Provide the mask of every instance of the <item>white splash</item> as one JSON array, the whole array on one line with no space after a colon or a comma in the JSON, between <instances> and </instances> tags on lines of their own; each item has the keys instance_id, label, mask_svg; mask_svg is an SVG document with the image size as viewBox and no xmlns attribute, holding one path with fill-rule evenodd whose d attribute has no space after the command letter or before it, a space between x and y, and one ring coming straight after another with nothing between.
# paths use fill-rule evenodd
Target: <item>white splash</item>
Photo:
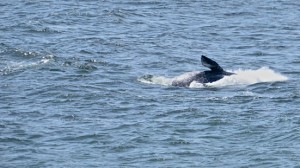
<instances>
[{"instance_id":1,"label":"white splash","mask_svg":"<svg viewBox=\"0 0 300 168\"><path fill-rule=\"evenodd\" d=\"M145 76L138 79L138 81L142 82L143 83L152 84L156 84L160 85L169 86L171 85L173 80L172 78L168 78L163 76L157 76L147 75L149 76Z\"/></svg>"},{"instance_id":2,"label":"white splash","mask_svg":"<svg viewBox=\"0 0 300 168\"><path fill-rule=\"evenodd\" d=\"M279 73L278 73L267 67L262 67L262 68L255 70L243 70L241 69L233 71L235 74L236 75L227 76L215 82L209 83L207 83L207 86L216 87L228 86L237 85L250 85L258 83L266 82L270 82L285 81L289 79L285 76Z\"/></svg>"},{"instance_id":3,"label":"white splash","mask_svg":"<svg viewBox=\"0 0 300 168\"><path fill-rule=\"evenodd\" d=\"M227 76L215 82L209 83L204 84L196 82L192 82L189 87L192 88L216 87L235 86L250 85L258 83L267 82L271 82L284 81L288 80L288 78L282 74L278 73L267 67L262 67L262 68L255 70L245 70L239 69L232 72L236 74L235 75ZM160 85L171 86L173 80L179 78L177 77L173 78L169 78L162 76L155 76L150 75L137 79L141 82L149 84L156 84Z\"/></svg>"}]
</instances>

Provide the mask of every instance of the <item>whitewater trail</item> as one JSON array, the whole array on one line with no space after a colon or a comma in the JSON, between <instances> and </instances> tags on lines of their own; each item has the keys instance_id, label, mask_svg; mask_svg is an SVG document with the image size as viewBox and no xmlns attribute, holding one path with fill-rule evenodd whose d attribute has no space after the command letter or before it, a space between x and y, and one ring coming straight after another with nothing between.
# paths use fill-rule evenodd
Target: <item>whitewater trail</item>
<instances>
[{"instance_id":1,"label":"whitewater trail","mask_svg":"<svg viewBox=\"0 0 300 168\"><path fill-rule=\"evenodd\" d=\"M23 70L32 68L49 63L52 60L54 60L54 56L53 55L49 55L47 56L41 58L43 59L36 61L31 61L13 62L6 62L6 66L4 68L0 68L0 75L5 75L16 72L23 71Z\"/></svg>"},{"instance_id":2,"label":"whitewater trail","mask_svg":"<svg viewBox=\"0 0 300 168\"><path fill-rule=\"evenodd\" d=\"M288 78L282 74L278 73L271 69L267 67L263 67L256 70L246 70L240 69L232 71L236 75L227 76L215 82L209 83L204 84L196 82L192 82L189 87L192 88L215 87L236 86L249 85L266 82L273 82L284 81L288 80ZM152 84L156 84L160 85L171 86L172 82L176 77L172 78L170 78L162 76L156 76L148 75L140 78L138 80L143 83Z\"/></svg>"}]
</instances>

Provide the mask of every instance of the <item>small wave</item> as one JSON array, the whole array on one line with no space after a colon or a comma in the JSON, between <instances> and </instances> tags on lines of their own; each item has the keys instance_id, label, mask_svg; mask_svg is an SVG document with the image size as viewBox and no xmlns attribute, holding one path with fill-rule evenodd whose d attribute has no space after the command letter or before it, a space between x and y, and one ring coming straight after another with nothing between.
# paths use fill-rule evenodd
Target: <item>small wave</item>
<instances>
[{"instance_id":1,"label":"small wave","mask_svg":"<svg viewBox=\"0 0 300 168\"><path fill-rule=\"evenodd\" d=\"M204 84L196 82L192 82L189 87L192 88L216 87L235 86L250 85L258 83L271 82L284 81L288 80L288 78L282 74L278 73L267 67L262 67L262 68L255 70L241 70L243 69L234 70L235 75L227 76L215 82L209 83ZM148 84L154 84L168 86L172 86L172 81L176 78L170 78L162 76L145 75L137 80L141 82Z\"/></svg>"},{"instance_id":2,"label":"small wave","mask_svg":"<svg viewBox=\"0 0 300 168\"><path fill-rule=\"evenodd\" d=\"M29 31L28 29L28 32L33 33L60 33L60 31L59 30L55 30L51 28L47 27L32 27L32 29L31 27Z\"/></svg>"}]
</instances>

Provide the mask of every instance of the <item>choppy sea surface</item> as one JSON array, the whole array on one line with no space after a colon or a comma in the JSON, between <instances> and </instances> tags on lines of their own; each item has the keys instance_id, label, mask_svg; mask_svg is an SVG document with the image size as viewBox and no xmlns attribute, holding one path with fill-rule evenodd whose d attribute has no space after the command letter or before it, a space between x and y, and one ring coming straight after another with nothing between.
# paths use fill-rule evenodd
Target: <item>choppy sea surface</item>
<instances>
[{"instance_id":1,"label":"choppy sea surface","mask_svg":"<svg viewBox=\"0 0 300 168\"><path fill-rule=\"evenodd\" d=\"M122 1L106 0L99 1L53 0L34 1L16 0L1 0L0 6L0 167L171 167L300 167L300 23L300 1L290 0L278 0L250 1L232 0L223 1L213 0L168 0L156 1L150 0L140 1L126 0ZM170 86L170 81L175 77L194 70L203 71L208 69L201 65L200 55L205 55L219 63L224 69L237 74L206 85L195 83L186 88Z\"/></svg>"}]
</instances>

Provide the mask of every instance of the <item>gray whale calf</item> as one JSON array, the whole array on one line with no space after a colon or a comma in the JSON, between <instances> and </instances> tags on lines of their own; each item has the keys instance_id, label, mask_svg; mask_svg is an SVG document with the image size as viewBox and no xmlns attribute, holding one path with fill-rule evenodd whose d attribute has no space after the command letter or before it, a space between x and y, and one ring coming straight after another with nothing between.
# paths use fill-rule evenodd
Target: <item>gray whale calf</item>
<instances>
[{"instance_id":1,"label":"gray whale calf","mask_svg":"<svg viewBox=\"0 0 300 168\"><path fill-rule=\"evenodd\" d=\"M192 82L202 83L202 84L214 82L221 79L225 76L229 76L235 74L233 73L224 71L222 67L221 67L214 61L202 55L201 57L201 61L202 65L209 68L211 70L202 72L198 71L195 71L186 73L174 78L172 81L172 86L187 87L189 87Z\"/></svg>"}]
</instances>

